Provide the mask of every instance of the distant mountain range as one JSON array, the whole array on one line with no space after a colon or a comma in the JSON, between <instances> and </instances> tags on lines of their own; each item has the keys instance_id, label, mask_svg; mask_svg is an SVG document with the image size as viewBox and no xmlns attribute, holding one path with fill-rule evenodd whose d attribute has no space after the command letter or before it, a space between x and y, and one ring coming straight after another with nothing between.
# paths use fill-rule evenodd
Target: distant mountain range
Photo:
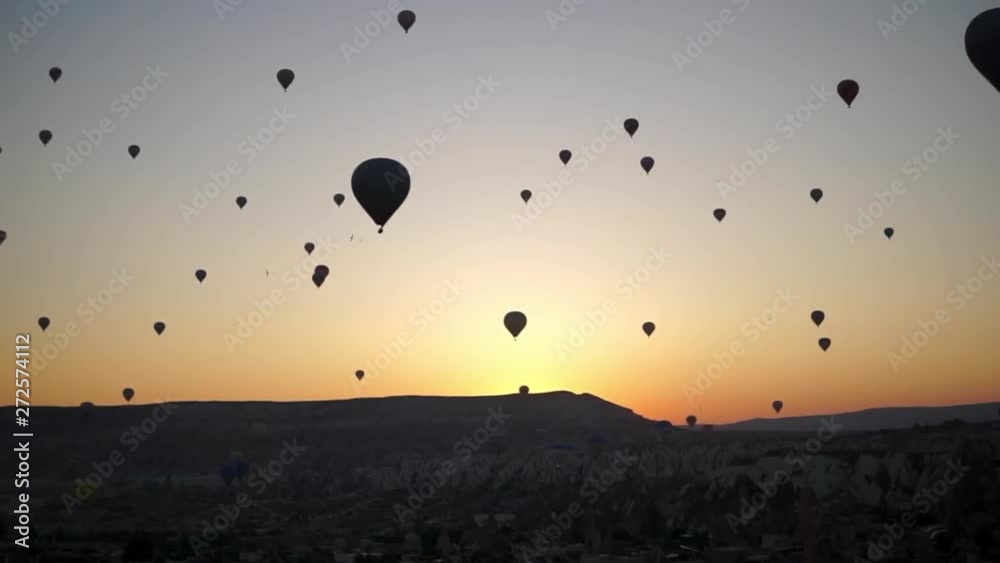
<instances>
[{"instance_id":1,"label":"distant mountain range","mask_svg":"<svg viewBox=\"0 0 1000 563\"><path fill-rule=\"evenodd\" d=\"M792 417L758 418L730 424L714 426L719 430L798 432L814 431L822 426L821 418L836 416L836 424L843 424L847 432L908 428L918 425L926 426L935 425L954 420L972 423L987 422L1000 420L1000 402L933 407L882 407L846 413Z\"/></svg>"}]
</instances>

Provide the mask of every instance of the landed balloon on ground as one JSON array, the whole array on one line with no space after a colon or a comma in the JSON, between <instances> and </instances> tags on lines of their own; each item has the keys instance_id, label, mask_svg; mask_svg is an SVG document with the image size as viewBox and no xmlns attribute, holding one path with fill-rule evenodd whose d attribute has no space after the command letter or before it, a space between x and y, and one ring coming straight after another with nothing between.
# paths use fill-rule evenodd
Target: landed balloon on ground
<instances>
[{"instance_id":1,"label":"landed balloon on ground","mask_svg":"<svg viewBox=\"0 0 1000 563\"><path fill-rule=\"evenodd\" d=\"M162 335L166 327L165 323L163 322L156 322L153 326L154 330L158 335Z\"/></svg>"},{"instance_id":2,"label":"landed balloon on ground","mask_svg":"<svg viewBox=\"0 0 1000 563\"><path fill-rule=\"evenodd\" d=\"M403 164L389 158L373 158L360 163L351 176L351 189L354 193L354 197L376 225L380 233L405 200L410 191L410 174Z\"/></svg>"},{"instance_id":3,"label":"landed balloon on ground","mask_svg":"<svg viewBox=\"0 0 1000 563\"><path fill-rule=\"evenodd\" d=\"M637 131L639 124L637 120L633 118L629 118L624 121L624 128L630 137L631 139Z\"/></svg>"},{"instance_id":4,"label":"landed balloon on ground","mask_svg":"<svg viewBox=\"0 0 1000 563\"><path fill-rule=\"evenodd\" d=\"M126 401L131 401L135 393L133 389L131 388L125 388L122 392L122 396L124 397Z\"/></svg>"},{"instance_id":5,"label":"landed balloon on ground","mask_svg":"<svg viewBox=\"0 0 1000 563\"><path fill-rule=\"evenodd\" d=\"M404 33L408 33L408 30L414 25L416 17L413 11L407 10L403 10L398 14L397 19L400 26L404 29Z\"/></svg>"},{"instance_id":6,"label":"landed balloon on ground","mask_svg":"<svg viewBox=\"0 0 1000 563\"><path fill-rule=\"evenodd\" d=\"M641 159L640 164L643 169L648 175L655 163L654 158L647 156Z\"/></svg>"},{"instance_id":7,"label":"landed balloon on ground","mask_svg":"<svg viewBox=\"0 0 1000 563\"><path fill-rule=\"evenodd\" d=\"M688 426L692 427L696 425L697 423L697 417L694 415L690 415L686 417L686 421L688 425Z\"/></svg>"},{"instance_id":8,"label":"landed balloon on ground","mask_svg":"<svg viewBox=\"0 0 1000 563\"><path fill-rule=\"evenodd\" d=\"M1000 92L1000 8L994 8L983 12L972 20L967 28L965 36L965 46L967 55L975 68Z\"/></svg>"},{"instance_id":9,"label":"landed balloon on ground","mask_svg":"<svg viewBox=\"0 0 1000 563\"><path fill-rule=\"evenodd\" d=\"M655 330L655 323L647 321L642 326L642 330L649 338Z\"/></svg>"},{"instance_id":10,"label":"landed balloon on ground","mask_svg":"<svg viewBox=\"0 0 1000 563\"><path fill-rule=\"evenodd\" d=\"M288 88L294 80L295 76L294 72L289 69L282 69L277 72L277 79L283 90L287 92Z\"/></svg>"},{"instance_id":11,"label":"landed balloon on ground","mask_svg":"<svg viewBox=\"0 0 1000 563\"><path fill-rule=\"evenodd\" d=\"M516 341L517 336L521 333L526 326L527 320L526 315L518 311L511 311L505 315L503 321L504 325Z\"/></svg>"},{"instance_id":12,"label":"landed balloon on ground","mask_svg":"<svg viewBox=\"0 0 1000 563\"><path fill-rule=\"evenodd\" d=\"M859 93L859 84L853 80L848 79L840 82L837 87L838 93L849 109Z\"/></svg>"}]
</instances>

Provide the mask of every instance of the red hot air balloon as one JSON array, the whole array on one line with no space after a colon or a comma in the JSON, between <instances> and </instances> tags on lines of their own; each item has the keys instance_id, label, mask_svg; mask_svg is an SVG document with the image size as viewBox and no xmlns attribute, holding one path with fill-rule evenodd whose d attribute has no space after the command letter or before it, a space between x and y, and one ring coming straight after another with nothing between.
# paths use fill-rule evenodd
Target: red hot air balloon
<instances>
[{"instance_id":1,"label":"red hot air balloon","mask_svg":"<svg viewBox=\"0 0 1000 563\"><path fill-rule=\"evenodd\" d=\"M859 84L853 80L848 79L840 82L837 88L838 93L849 109L859 93Z\"/></svg>"}]
</instances>

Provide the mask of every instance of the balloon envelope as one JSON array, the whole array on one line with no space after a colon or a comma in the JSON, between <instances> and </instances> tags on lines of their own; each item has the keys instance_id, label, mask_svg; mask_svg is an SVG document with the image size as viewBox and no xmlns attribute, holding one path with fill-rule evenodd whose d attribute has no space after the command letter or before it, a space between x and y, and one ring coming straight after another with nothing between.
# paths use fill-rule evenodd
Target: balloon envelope
<instances>
[{"instance_id":1,"label":"balloon envelope","mask_svg":"<svg viewBox=\"0 0 1000 563\"><path fill-rule=\"evenodd\" d=\"M646 321L642 326L643 332L649 337L655 330L655 323Z\"/></svg>"},{"instance_id":2,"label":"balloon envelope","mask_svg":"<svg viewBox=\"0 0 1000 563\"><path fill-rule=\"evenodd\" d=\"M505 315L503 321L504 325L514 338L516 339L518 335L522 332L526 325L527 321L526 315L518 311L511 311Z\"/></svg>"},{"instance_id":3,"label":"balloon envelope","mask_svg":"<svg viewBox=\"0 0 1000 563\"><path fill-rule=\"evenodd\" d=\"M364 378L365 374L363 370L358 370L355 372L355 376L358 381L360 381Z\"/></svg>"},{"instance_id":4,"label":"balloon envelope","mask_svg":"<svg viewBox=\"0 0 1000 563\"><path fill-rule=\"evenodd\" d=\"M526 189L521 191L520 195L522 200L526 203L528 203L532 196L532 192Z\"/></svg>"},{"instance_id":5,"label":"balloon envelope","mask_svg":"<svg viewBox=\"0 0 1000 563\"><path fill-rule=\"evenodd\" d=\"M155 331L158 335L162 335L166 327L165 323L161 322L156 322L153 326Z\"/></svg>"},{"instance_id":6,"label":"balloon envelope","mask_svg":"<svg viewBox=\"0 0 1000 563\"><path fill-rule=\"evenodd\" d=\"M128 147L128 152L130 156L134 159L139 155L140 151L140 147L137 145L132 145Z\"/></svg>"},{"instance_id":7,"label":"balloon envelope","mask_svg":"<svg viewBox=\"0 0 1000 563\"><path fill-rule=\"evenodd\" d=\"M4 231L0 230L0 244L2 244L5 240L7 236L7 235L6 231Z\"/></svg>"},{"instance_id":8,"label":"balloon envelope","mask_svg":"<svg viewBox=\"0 0 1000 563\"><path fill-rule=\"evenodd\" d=\"M824 351L825 351L829 348L831 344L831 340L828 338L822 338L818 341L820 348Z\"/></svg>"},{"instance_id":9,"label":"balloon envelope","mask_svg":"<svg viewBox=\"0 0 1000 563\"><path fill-rule=\"evenodd\" d=\"M823 195L823 190L815 188L810 191L810 195L814 202L818 203L822 199Z\"/></svg>"},{"instance_id":10,"label":"balloon envelope","mask_svg":"<svg viewBox=\"0 0 1000 563\"><path fill-rule=\"evenodd\" d=\"M58 67L53 67L49 69L49 75L53 83L57 82L62 75L62 70Z\"/></svg>"},{"instance_id":11,"label":"balloon envelope","mask_svg":"<svg viewBox=\"0 0 1000 563\"><path fill-rule=\"evenodd\" d=\"M981 13L970 22L965 35L965 46L967 55L975 68L1000 92L1000 8L994 8Z\"/></svg>"},{"instance_id":12,"label":"balloon envelope","mask_svg":"<svg viewBox=\"0 0 1000 563\"><path fill-rule=\"evenodd\" d=\"M884 233L887 238L887 239L891 239L893 237L894 233L894 229L890 227L891 228L885 228Z\"/></svg>"},{"instance_id":13,"label":"balloon envelope","mask_svg":"<svg viewBox=\"0 0 1000 563\"><path fill-rule=\"evenodd\" d=\"M780 412L783 407L783 402L779 400L777 400L772 403L772 407L776 413L780 413Z\"/></svg>"},{"instance_id":14,"label":"balloon envelope","mask_svg":"<svg viewBox=\"0 0 1000 563\"><path fill-rule=\"evenodd\" d=\"M571 150L564 149L559 152L559 158L561 162L565 165L569 162L572 156Z\"/></svg>"},{"instance_id":15,"label":"balloon envelope","mask_svg":"<svg viewBox=\"0 0 1000 563\"><path fill-rule=\"evenodd\" d=\"M638 128L639 124L637 120L633 118L629 118L624 121L624 128L631 138L636 132Z\"/></svg>"},{"instance_id":16,"label":"balloon envelope","mask_svg":"<svg viewBox=\"0 0 1000 563\"><path fill-rule=\"evenodd\" d=\"M405 33L408 33L408 31L414 24L416 18L414 12L408 10L404 10L397 15L397 20L400 25L404 30Z\"/></svg>"},{"instance_id":17,"label":"balloon envelope","mask_svg":"<svg viewBox=\"0 0 1000 563\"><path fill-rule=\"evenodd\" d=\"M131 388L127 388L123 389L122 394L126 401L130 401L133 397L135 393L133 389Z\"/></svg>"},{"instance_id":18,"label":"balloon envelope","mask_svg":"<svg viewBox=\"0 0 1000 563\"><path fill-rule=\"evenodd\" d=\"M837 90L839 95L849 108L859 93L859 86L857 82L853 80L848 79L841 81L838 85Z\"/></svg>"},{"instance_id":19,"label":"balloon envelope","mask_svg":"<svg viewBox=\"0 0 1000 563\"><path fill-rule=\"evenodd\" d=\"M285 92L288 88L294 80L295 76L294 72L289 69L282 69L277 72L277 78L279 83L282 87Z\"/></svg>"},{"instance_id":20,"label":"balloon envelope","mask_svg":"<svg viewBox=\"0 0 1000 563\"><path fill-rule=\"evenodd\" d=\"M247 203L247 198L243 196L240 196L236 198L236 202L239 208L242 210Z\"/></svg>"},{"instance_id":21,"label":"balloon envelope","mask_svg":"<svg viewBox=\"0 0 1000 563\"><path fill-rule=\"evenodd\" d=\"M48 130L43 130L39 132L39 138L43 145L45 146L50 142L54 135Z\"/></svg>"},{"instance_id":22,"label":"balloon envelope","mask_svg":"<svg viewBox=\"0 0 1000 563\"><path fill-rule=\"evenodd\" d=\"M362 162L352 174L351 182L353 194L362 207L379 228L379 233L383 232L384 226L404 202L409 192L411 183L409 173L402 163L388 158L374 158Z\"/></svg>"},{"instance_id":23,"label":"balloon envelope","mask_svg":"<svg viewBox=\"0 0 1000 563\"><path fill-rule=\"evenodd\" d=\"M697 417L694 415L690 415L686 417L686 421L688 425L692 427L696 425L697 421Z\"/></svg>"},{"instance_id":24,"label":"balloon envelope","mask_svg":"<svg viewBox=\"0 0 1000 563\"><path fill-rule=\"evenodd\" d=\"M323 285L330 272L329 268L324 265L317 265L312 276L312 280L318 289Z\"/></svg>"},{"instance_id":25,"label":"balloon envelope","mask_svg":"<svg viewBox=\"0 0 1000 563\"><path fill-rule=\"evenodd\" d=\"M38 322L39 327L44 331L50 326L50 319L47 317L40 317L37 322Z\"/></svg>"},{"instance_id":26,"label":"balloon envelope","mask_svg":"<svg viewBox=\"0 0 1000 563\"><path fill-rule=\"evenodd\" d=\"M195 272L195 276L199 283L203 282L206 278L207 277L207 273L204 269L200 269Z\"/></svg>"},{"instance_id":27,"label":"balloon envelope","mask_svg":"<svg viewBox=\"0 0 1000 563\"><path fill-rule=\"evenodd\" d=\"M816 310L811 313L810 317L812 321L818 328L825 319L825 313L820 310Z\"/></svg>"},{"instance_id":28,"label":"balloon envelope","mask_svg":"<svg viewBox=\"0 0 1000 563\"><path fill-rule=\"evenodd\" d=\"M530 394L529 393L529 387L525 385L523 385L519 387L519 394L524 395Z\"/></svg>"},{"instance_id":29,"label":"balloon envelope","mask_svg":"<svg viewBox=\"0 0 1000 563\"><path fill-rule=\"evenodd\" d=\"M727 211L724 209L718 208L720 209L715 209L713 212L714 217L720 222L725 218Z\"/></svg>"},{"instance_id":30,"label":"balloon envelope","mask_svg":"<svg viewBox=\"0 0 1000 563\"><path fill-rule=\"evenodd\" d=\"M342 205L345 200L345 196L340 193L338 193L333 196L334 203L339 207Z\"/></svg>"},{"instance_id":31,"label":"balloon envelope","mask_svg":"<svg viewBox=\"0 0 1000 563\"><path fill-rule=\"evenodd\" d=\"M654 166L655 162L652 157L646 156L641 159L640 163L643 170L648 174Z\"/></svg>"},{"instance_id":32,"label":"balloon envelope","mask_svg":"<svg viewBox=\"0 0 1000 563\"><path fill-rule=\"evenodd\" d=\"M307 254L311 255L315 248L314 244L310 242L306 242L308 243L305 243L304 248L307 253Z\"/></svg>"}]
</instances>

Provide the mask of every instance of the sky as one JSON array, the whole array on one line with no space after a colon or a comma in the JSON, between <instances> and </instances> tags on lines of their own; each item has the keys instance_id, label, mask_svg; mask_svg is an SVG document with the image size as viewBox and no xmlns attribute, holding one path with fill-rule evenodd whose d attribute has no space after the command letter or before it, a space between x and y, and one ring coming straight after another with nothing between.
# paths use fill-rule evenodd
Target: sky
<instances>
[{"instance_id":1,"label":"sky","mask_svg":"<svg viewBox=\"0 0 1000 563\"><path fill-rule=\"evenodd\" d=\"M30 333L32 405L122 404L121 388L134 387L137 403L192 400L316 400L405 395L484 395L561 390L594 394L650 418L720 423L772 415L771 401L783 400L783 417L893 405L940 405L1000 400L995 337L1000 297L991 260L1000 252L997 140L1000 95L969 63L962 40L969 21L997 1L903 3L879 2L555 2L369 1L270 3L179 2L69 2L48 18L34 1L1 4L0 89L0 231L0 327L7 341ZM412 177L411 193L381 234L350 192L354 167L374 156L402 161ZM512 309L525 312L529 323L515 342L501 322ZM838 81L850 78L861 85L851 109L835 94ZM416 24L405 34L394 18L401 8L416 12ZM333 270L320 289L309 280L317 262ZM281 67L293 69L296 79L285 93L274 76ZM630 116L641 124L631 139L620 125ZM648 176L638 164L645 155L656 159ZM556 155L566 147L575 155L566 167ZM827 315L819 328L809 318L815 308ZM42 128L55 136L44 148L37 137ZM740 166L749 173L739 186L731 178ZM52 65L64 70L56 84L47 75ZM808 195L816 186L825 193L818 205ZM648 339L640 327L648 320L657 326ZM52 320L44 334L36 323L42 315Z\"/></svg>"}]
</instances>

